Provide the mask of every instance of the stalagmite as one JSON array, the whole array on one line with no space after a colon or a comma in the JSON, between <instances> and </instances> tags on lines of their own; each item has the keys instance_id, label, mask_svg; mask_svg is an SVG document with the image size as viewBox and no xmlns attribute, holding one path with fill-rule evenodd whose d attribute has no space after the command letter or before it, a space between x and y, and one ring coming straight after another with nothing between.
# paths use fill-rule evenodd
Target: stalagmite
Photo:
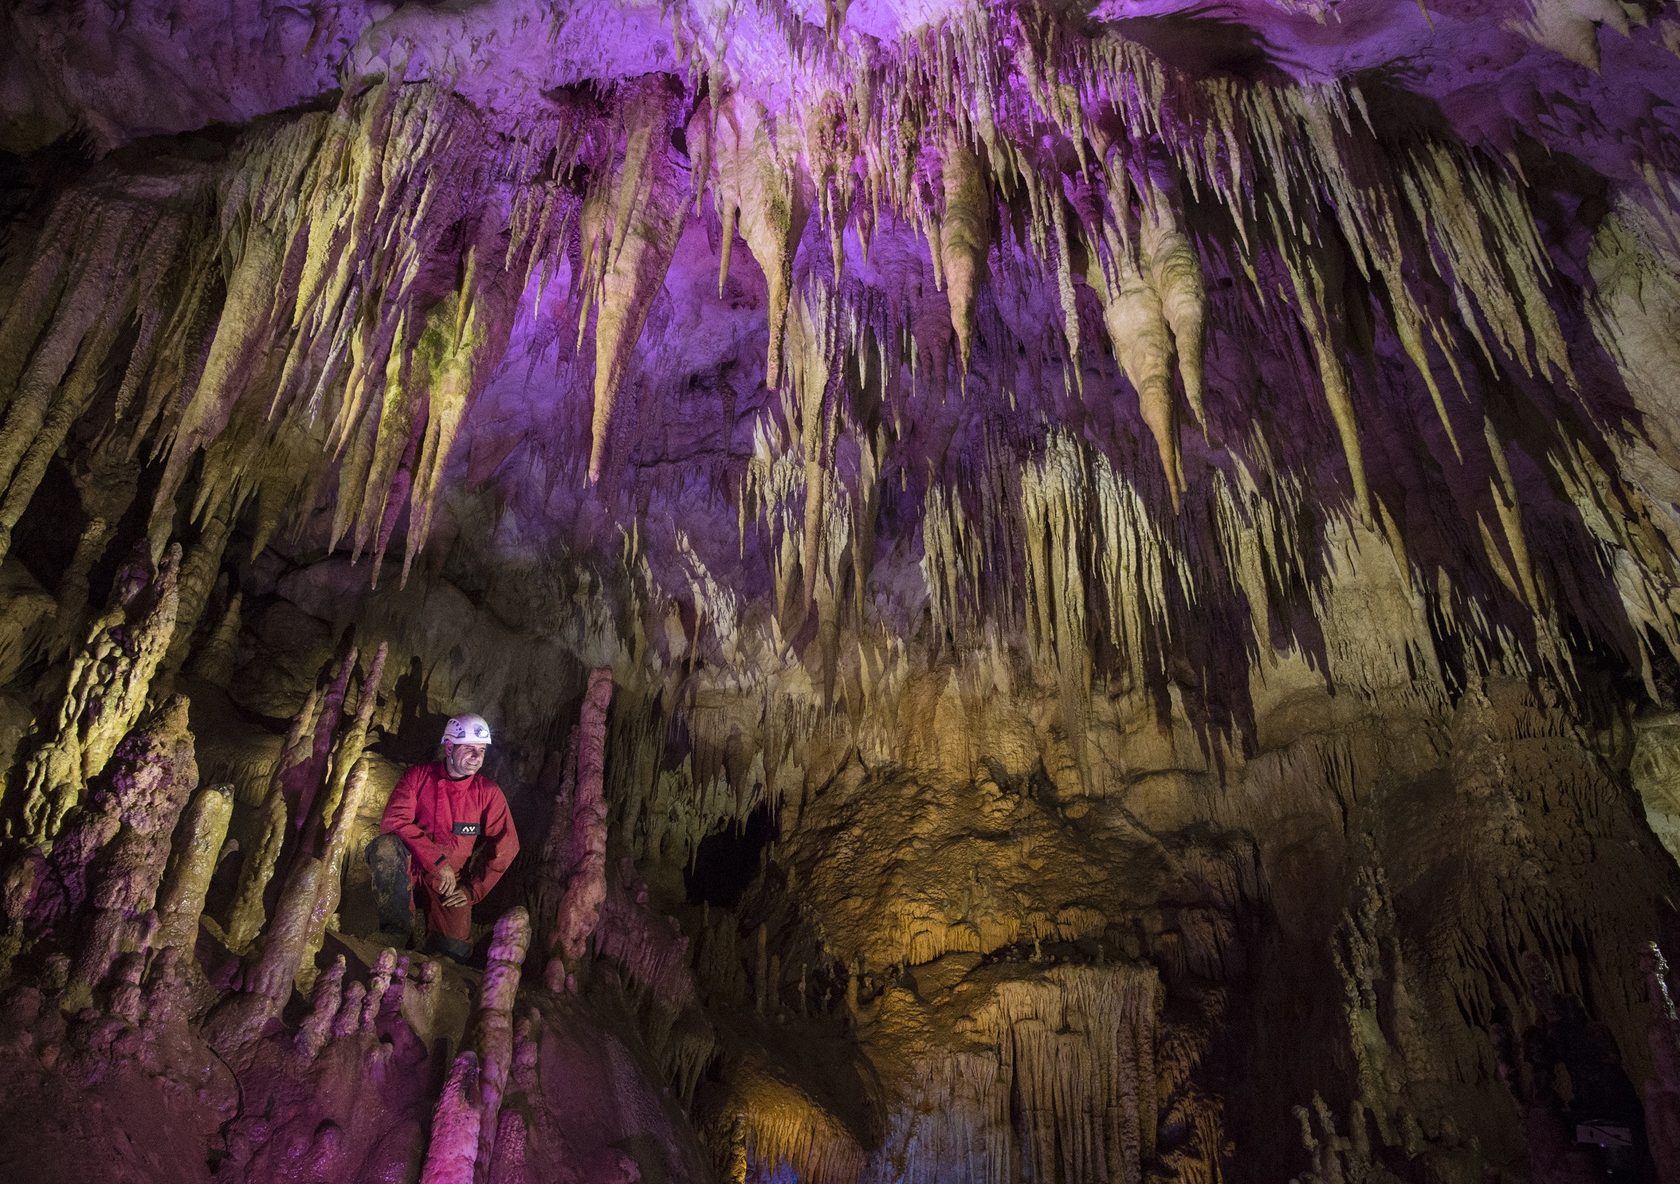
<instances>
[{"instance_id":1,"label":"stalagmite","mask_svg":"<svg viewBox=\"0 0 1680 1184\"><path fill-rule=\"evenodd\" d=\"M335 716L344 696L337 689L328 696L326 711L317 734L315 752L319 758L324 737L331 736L331 746L323 761L318 760L308 768L319 771L322 779L318 794L313 784L296 798L297 809L306 810L318 800L319 810L314 821L320 829L335 825L344 814L343 803L350 800L350 787L359 772L365 781L364 751L373 715L377 706L389 644L381 641L363 676L354 713L347 726ZM346 657L339 677L342 683L353 667L355 654L352 650ZM319 830L306 825L300 839L304 842L313 842Z\"/></svg>"},{"instance_id":2,"label":"stalagmite","mask_svg":"<svg viewBox=\"0 0 1680 1184\"><path fill-rule=\"evenodd\" d=\"M215 623L201 642L189 665L189 673L211 683L224 684L231 675L237 655L238 638L242 623L242 594L236 590L231 590L224 607Z\"/></svg>"},{"instance_id":3,"label":"stalagmite","mask_svg":"<svg viewBox=\"0 0 1680 1184\"><path fill-rule=\"evenodd\" d=\"M189 796L196 789L198 775L184 696L174 696L118 746L104 790L89 805L87 825L99 834L115 829L105 844L90 852L92 859L84 869L64 866L67 855L87 845L70 841L62 853L55 847L54 875L61 883L76 877L84 878L88 888L86 930L73 960L66 1000L73 1008L86 1004L122 954L158 941L148 933L158 923L154 908L169 856L171 837Z\"/></svg>"},{"instance_id":4,"label":"stalagmite","mask_svg":"<svg viewBox=\"0 0 1680 1184\"><path fill-rule=\"evenodd\" d=\"M66 652L83 638L86 627L84 613L89 600L91 575L115 537L121 521L137 495L140 469L126 454L125 442L115 438L100 442L73 474L85 520L73 555L61 574L57 588L59 607L57 625L58 643Z\"/></svg>"},{"instance_id":5,"label":"stalagmite","mask_svg":"<svg viewBox=\"0 0 1680 1184\"><path fill-rule=\"evenodd\" d=\"M255 952L245 959L241 987L226 997L205 1023L205 1039L223 1055L257 1040L291 997L297 970L312 933L313 912L326 872L322 860L314 857L301 865L289 877Z\"/></svg>"},{"instance_id":6,"label":"stalagmite","mask_svg":"<svg viewBox=\"0 0 1680 1184\"><path fill-rule=\"evenodd\" d=\"M49 846L68 812L80 798L88 781L99 774L119 742L142 713L152 678L164 656L175 625L177 601L176 575L180 559L180 547L172 545L154 573L143 559L119 570L109 606L91 626L86 644L74 660L54 731L43 739L23 771L22 842L27 845Z\"/></svg>"},{"instance_id":7,"label":"stalagmite","mask_svg":"<svg viewBox=\"0 0 1680 1184\"><path fill-rule=\"evenodd\" d=\"M331 809L333 762L343 724L342 713L356 667L358 652L346 634L335 659L323 664L317 675L318 706L304 728L314 734L299 736L295 746L290 737L273 774L287 801L294 834L291 843L294 861L314 853L323 835ZM347 776L355 761L343 762L336 772L337 778ZM317 700L306 700L304 710L309 712ZM370 698L374 691L364 688L364 700ZM350 738L357 729L353 723Z\"/></svg>"},{"instance_id":8,"label":"stalagmite","mask_svg":"<svg viewBox=\"0 0 1680 1184\"><path fill-rule=\"evenodd\" d=\"M263 800L264 811L258 840L254 847L244 854L235 899L229 911L225 934L229 946L236 951L245 951L259 934L266 918L265 895L279 862L287 833L287 814L284 795L273 789Z\"/></svg>"},{"instance_id":9,"label":"stalagmite","mask_svg":"<svg viewBox=\"0 0 1680 1184\"><path fill-rule=\"evenodd\" d=\"M159 950L176 947L191 952L196 944L206 896L226 834L233 809L233 795L230 785L212 785L201 788L193 795L182 824L182 839L176 845L158 900L159 928L156 944Z\"/></svg>"},{"instance_id":10,"label":"stalagmite","mask_svg":"<svg viewBox=\"0 0 1680 1184\"><path fill-rule=\"evenodd\" d=\"M572 805L570 878L557 910L546 973L551 989L556 989L555 977L561 967L569 970L578 966L599 921L606 890L606 863L607 815L604 794L604 757L607 711L613 690L612 670L600 667L590 674L578 722L576 790Z\"/></svg>"},{"instance_id":11,"label":"stalagmite","mask_svg":"<svg viewBox=\"0 0 1680 1184\"><path fill-rule=\"evenodd\" d=\"M315 957L323 943L326 930L335 917L341 896L341 884L344 872L344 862L349 850L351 831L358 818L368 781L369 765L361 759L350 772L340 801L333 803L334 812L320 858L322 863L321 880L311 912L310 931L300 952L298 969L300 982L306 986L313 980Z\"/></svg>"},{"instance_id":12,"label":"stalagmite","mask_svg":"<svg viewBox=\"0 0 1680 1184\"><path fill-rule=\"evenodd\" d=\"M289 830L288 821L289 814L283 773L303 761L312 750L319 711L319 692L313 688L294 717L260 802L261 822L258 844L245 854L235 896L228 914L226 937L231 949L243 953L261 932L266 914L265 899L269 883L276 871Z\"/></svg>"},{"instance_id":13,"label":"stalagmite","mask_svg":"<svg viewBox=\"0 0 1680 1184\"><path fill-rule=\"evenodd\" d=\"M318 710L314 691L295 717L263 798L264 827L260 844L245 864L228 931L229 944L244 951L261 925L267 883L282 860L287 831L293 832L288 877L256 960L257 995L272 998L281 990L279 959L293 957L292 969L305 989L313 982L315 957L339 902L343 867L368 781L368 765L362 752L370 724L387 651L383 642L376 652L361 686L356 714L342 731L340 714L357 653L352 647L343 652Z\"/></svg>"},{"instance_id":14,"label":"stalagmite","mask_svg":"<svg viewBox=\"0 0 1680 1184\"><path fill-rule=\"evenodd\" d=\"M300 1025L296 1040L296 1048L307 1058L318 1056L330 1039L333 1021L343 1003L343 986L346 970L346 959L341 954L317 977L312 990L309 1013Z\"/></svg>"},{"instance_id":15,"label":"stalagmite","mask_svg":"<svg viewBox=\"0 0 1680 1184\"><path fill-rule=\"evenodd\" d=\"M514 1040L512 1012L531 935L530 917L524 908L514 908L497 920L491 942L478 1007L473 1020L478 1068L479 1145L477 1155L479 1184L487 1184L495 1151L503 1095L507 1086L514 1053Z\"/></svg>"},{"instance_id":16,"label":"stalagmite","mask_svg":"<svg viewBox=\"0 0 1680 1184\"><path fill-rule=\"evenodd\" d=\"M481 1112L478 1105L479 1067L476 1052L464 1051L457 1056L433 1114L430 1139L420 1178L422 1184L472 1184L475 1179L475 1164L479 1148Z\"/></svg>"},{"instance_id":17,"label":"stalagmite","mask_svg":"<svg viewBox=\"0 0 1680 1184\"><path fill-rule=\"evenodd\" d=\"M1647 1038L1651 1055L1652 1071L1642 1094L1647 1137L1660 1184L1671 1184L1680 1177L1680 1022L1677 1018L1668 980L1668 965L1659 947L1653 941L1642 959L1649 987Z\"/></svg>"},{"instance_id":18,"label":"stalagmite","mask_svg":"<svg viewBox=\"0 0 1680 1184\"><path fill-rule=\"evenodd\" d=\"M522 1181L527 1179L527 1133L526 1120L517 1109L504 1109L499 1118L494 1154L489 1165L489 1179L495 1184L505 1181Z\"/></svg>"},{"instance_id":19,"label":"stalagmite","mask_svg":"<svg viewBox=\"0 0 1680 1184\"><path fill-rule=\"evenodd\" d=\"M202 525L199 538L186 552L180 568L177 584L178 608L173 634L161 666L168 671L179 670L184 663L217 575L232 528L230 510L213 513Z\"/></svg>"},{"instance_id":20,"label":"stalagmite","mask_svg":"<svg viewBox=\"0 0 1680 1184\"><path fill-rule=\"evenodd\" d=\"M430 1044L437 1025L438 994L442 988L438 980L443 971L432 959L423 959L408 966L410 986L403 987L402 1016L420 1039Z\"/></svg>"},{"instance_id":21,"label":"stalagmite","mask_svg":"<svg viewBox=\"0 0 1680 1184\"><path fill-rule=\"evenodd\" d=\"M546 986L557 992L564 989L565 963L554 957L561 903L564 899L573 864L573 830L577 780L578 729L574 724L569 734L564 751L558 755L559 769L554 768L556 754L551 753L544 769L543 784L556 786L550 807L549 823L540 852L535 885L531 894L534 936L538 949L545 952L544 973Z\"/></svg>"}]
</instances>

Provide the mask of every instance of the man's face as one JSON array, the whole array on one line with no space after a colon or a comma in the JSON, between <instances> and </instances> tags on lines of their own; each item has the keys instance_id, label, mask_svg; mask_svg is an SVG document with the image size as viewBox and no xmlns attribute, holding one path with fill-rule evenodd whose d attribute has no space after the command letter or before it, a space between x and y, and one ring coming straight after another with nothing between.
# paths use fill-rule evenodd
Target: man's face
<instances>
[{"instance_id":1,"label":"man's face","mask_svg":"<svg viewBox=\"0 0 1680 1184\"><path fill-rule=\"evenodd\" d=\"M445 764L450 777L466 777L478 772L482 766L486 752L486 746L481 744L445 743Z\"/></svg>"}]
</instances>

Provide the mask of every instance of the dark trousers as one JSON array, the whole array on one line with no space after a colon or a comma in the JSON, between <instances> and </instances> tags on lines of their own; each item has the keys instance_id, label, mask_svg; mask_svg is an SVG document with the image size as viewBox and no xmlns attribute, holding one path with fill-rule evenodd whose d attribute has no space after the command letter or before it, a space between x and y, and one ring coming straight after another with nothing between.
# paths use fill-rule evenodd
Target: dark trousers
<instances>
[{"instance_id":1,"label":"dark trousers","mask_svg":"<svg viewBox=\"0 0 1680 1184\"><path fill-rule=\"evenodd\" d=\"M412 930L415 899L419 899L424 908L427 926L440 950L458 957L464 957L470 946L471 905L448 907L422 877L415 875L411 851L398 835L386 833L375 837L366 850L382 929L405 933Z\"/></svg>"}]
</instances>

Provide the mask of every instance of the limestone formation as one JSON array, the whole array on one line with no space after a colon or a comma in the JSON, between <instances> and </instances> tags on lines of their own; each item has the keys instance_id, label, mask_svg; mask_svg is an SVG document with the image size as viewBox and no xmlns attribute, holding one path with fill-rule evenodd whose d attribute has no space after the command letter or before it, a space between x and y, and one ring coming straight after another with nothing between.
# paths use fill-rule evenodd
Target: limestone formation
<instances>
[{"instance_id":1,"label":"limestone formation","mask_svg":"<svg viewBox=\"0 0 1680 1184\"><path fill-rule=\"evenodd\" d=\"M1264 0L626 3L133 0L0 6L0 1080L0 1177L253 1184L355 1181L1083 1184L1674 1179L1680 1159L1680 1045L1662 953L1680 941L1680 58L1680 13L1656 0ZM364 858L402 768L437 758L442 720L470 710L492 725L484 772L504 788L523 853L473 911L466 952L413 925ZM472 848L483 819L458 815L433 839Z\"/></svg>"},{"instance_id":2,"label":"limestone formation","mask_svg":"<svg viewBox=\"0 0 1680 1184\"><path fill-rule=\"evenodd\" d=\"M207 894L221 854L233 806L231 788L224 785L211 785L199 789L189 802L158 899L160 925L157 940L160 949L177 948L191 951L196 944Z\"/></svg>"},{"instance_id":3,"label":"limestone formation","mask_svg":"<svg viewBox=\"0 0 1680 1184\"><path fill-rule=\"evenodd\" d=\"M478 1068L479 1143L476 1158L475 1180L486 1181L495 1156L501 1106L512 1066L514 1037L512 1014L519 983L520 969L529 947L530 919L524 909L514 909L498 920L489 952L482 992L473 1020Z\"/></svg>"},{"instance_id":4,"label":"limestone formation","mask_svg":"<svg viewBox=\"0 0 1680 1184\"><path fill-rule=\"evenodd\" d=\"M70 809L79 801L88 782L102 771L122 738L144 710L149 684L163 657L175 625L177 602L176 575L181 552L173 544L154 573L144 556L137 556L117 572L110 604L92 626L82 650L74 657L54 728L42 734L21 776L23 843L50 846Z\"/></svg>"},{"instance_id":5,"label":"limestone formation","mask_svg":"<svg viewBox=\"0 0 1680 1184\"><path fill-rule=\"evenodd\" d=\"M607 707L613 691L612 671L603 668L591 672L573 747L576 774L568 777L572 787L568 853L545 852L545 863L563 859L568 870L551 924L553 933L548 958L551 990L564 981L565 968L579 964L598 923L606 896L607 817L604 796L604 756ZM557 811L551 838L558 839L560 819Z\"/></svg>"}]
</instances>

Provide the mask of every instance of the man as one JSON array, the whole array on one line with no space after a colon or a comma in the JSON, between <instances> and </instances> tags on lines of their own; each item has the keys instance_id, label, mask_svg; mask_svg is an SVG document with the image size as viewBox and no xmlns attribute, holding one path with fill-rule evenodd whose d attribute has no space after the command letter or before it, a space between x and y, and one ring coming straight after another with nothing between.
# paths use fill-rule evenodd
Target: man
<instances>
[{"instance_id":1,"label":"man","mask_svg":"<svg viewBox=\"0 0 1680 1184\"><path fill-rule=\"evenodd\" d=\"M492 733L483 717L466 713L448 720L442 738L444 760L409 768L397 782L381 820L381 834L367 850L383 930L406 934L412 930L414 896L422 897L433 949L461 962L470 954L471 909L495 886L518 852L518 838L502 791L495 781L479 774Z\"/></svg>"}]
</instances>

